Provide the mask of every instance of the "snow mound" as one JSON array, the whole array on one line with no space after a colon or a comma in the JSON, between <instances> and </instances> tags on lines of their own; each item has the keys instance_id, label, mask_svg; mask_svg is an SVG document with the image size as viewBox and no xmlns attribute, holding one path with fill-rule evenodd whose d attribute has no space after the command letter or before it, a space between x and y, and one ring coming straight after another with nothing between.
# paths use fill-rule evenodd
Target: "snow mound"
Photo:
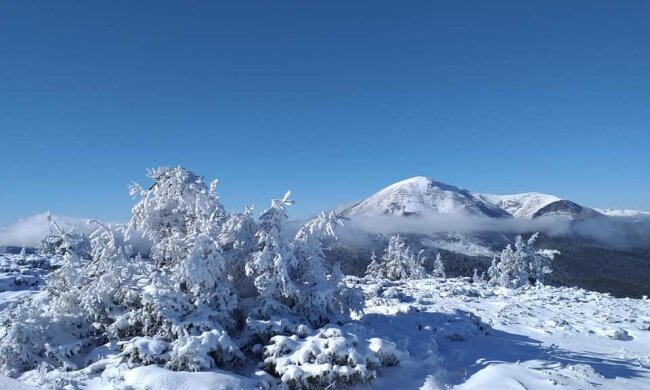
<instances>
[{"instance_id":1,"label":"snow mound","mask_svg":"<svg viewBox=\"0 0 650 390\"><path fill-rule=\"evenodd\" d=\"M131 386L136 389L156 390L179 389L204 390L250 390L259 388L257 381L250 379L225 371L215 370L208 372L194 372L170 371L158 366L147 366L140 367L127 371L124 376L124 385Z\"/></svg>"},{"instance_id":2,"label":"snow mound","mask_svg":"<svg viewBox=\"0 0 650 390\"><path fill-rule=\"evenodd\" d=\"M37 390L37 387L34 387L22 382L9 378L0 375L0 389L23 390Z\"/></svg>"}]
</instances>

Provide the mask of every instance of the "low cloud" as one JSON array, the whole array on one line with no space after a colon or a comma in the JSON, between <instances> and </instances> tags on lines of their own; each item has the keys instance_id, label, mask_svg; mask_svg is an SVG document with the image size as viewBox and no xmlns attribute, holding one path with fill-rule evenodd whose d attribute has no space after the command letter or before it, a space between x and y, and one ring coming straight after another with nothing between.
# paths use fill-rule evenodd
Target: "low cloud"
<instances>
[{"instance_id":1,"label":"low cloud","mask_svg":"<svg viewBox=\"0 0 650 390\"><path fill-rule=\"evenodd\" d=\"M360 239L362 232L388 235L409 233L414 234L457 233L468 233L491 232L508 234L522 234L538 232L551 236L559 236L576 235L601 241L609 245L617 247L629 247L650 245L650 218L637 219L604 217L580 221L576 221L564 216L552 216L533 219L509 218L500 219L461 215L433 214L423 216L409 217L385 215L367 216L355 216L349 220L344 234L349 235L351 240Z\"/></svg>"},{"instance_id":2,"label":"low cloud","mask_svg":"<svg viewBox=\"0 0 650 390\"><path fill-rule=\"evenodd\" d=\"M50 232L51 224L48 219L49 213L42 213L20 219L3 228L0 228L0 246L20 246L33 247L37 246L41 239ZM84 219L65 216L52 216L52 219L62 228L66 231L73 229L77 232L88 234L98 227L95 224L89 223L90 219Z\"/></svg>"}]
</instances>

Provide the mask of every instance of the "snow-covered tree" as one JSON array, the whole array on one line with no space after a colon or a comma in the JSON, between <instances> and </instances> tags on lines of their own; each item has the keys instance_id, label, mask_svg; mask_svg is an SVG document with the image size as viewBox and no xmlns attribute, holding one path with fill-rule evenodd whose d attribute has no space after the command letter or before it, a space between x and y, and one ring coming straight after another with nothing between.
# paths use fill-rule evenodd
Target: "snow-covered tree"
<instances>
[{"instance_id":1,"label":"snow-covered tree","mask_svg":"<svg viewBox=\"0 0 650 390\"><path fill-rule=\"evenodd\" d=\"M129 340L135 337L155 337L169 345L170 353L163 356L175 358L173 368L190 369L197 367L194 361L232 363L239 355L232 347L227 331L235 325L232 316L237 300L225 271L225 261L217 240L225 214L214 191L215 185L207 186L200 177L182 168L163 168L149 173L157 181L148 191L138 187L142 198L133 209L134 214L129 225L129 233L145 234L152 242L151 261L138 255L133 256L130 249L117 240L113 229L100 223L90 238L63 231L56 223L41 247L41 251L49 251L62 258L61 266L48 276L46 301L37 308L18 312L23 324L11 323L0 348L18 363L13 366L0 361L0 366L4 371L37 366L39 359L51 366L75 367L76 355L105 343L108 339ZM197 351L188 352L188 347L207 338L211 345L204 348L206 356L197 356ZM161 363L161 357L147 361ZM206 332L214 332L214 336L206 336Z\"/></svg>"},{"instance_id":2,"label":"snow-covered tree","mask_svg":"<svg viewBox=\"0 0 650 390\"><path fill-rule=\"evenodd\" d=\"M446 275L443 262L442 263L441 254L437 252L436 258L434 262L434 266L432 274L433 277L442 278L446 278Z\"/></svg>"},{"instance_id":3,"label":"snow-covered tree","mask_svg":"<svg viewBox=\"0 0 650 390\"><path fill-rule=\"evenodd\" d=\"M484 273L483 273L479 275L478 270L477 268L474 268L472 278L472 283L475 283L484 282Z\"/></svg>"},{"instance_id":4,"label":"snow-covered tree","mask_svg":"<svg viewBox=\"0 0 650 390\"><path fill-rule=\"evenodd\" d=\"M0 360L0 369L7 374L34 368L45 361L49 366L60 366L70 369L77 367L72 357L84 349L94 345L103 338L101 334L82 306L83 291L92 281L94 275L90 271L90 244L87 236L70 231L65 231L51 219L51 231L44 239L40 246L41 253L57 258L60 267L47 276L46 288L47 296L37 304L27 300L4 314L2 320L5 334L1 335L0 350L3 356Z\"/></svg>"},{"instance_id":5,"label":"snow-covered tree","mask_svg":"<svg viewBox=\"0 0 650 390\"><path fill-rule=\"evenodd\" d=\"M382 269L381 264L377 257L375 252L373 251L371 255L371 260L366 270L366 275L370 276L374 278L381 278L382 276Z\"/></svg>"},{"instance_id":6,"label":"snow-covered tree","mask_svg":"<svg viewBox=\"0 0 650 390\"><path fill-rule=\"evenodd\" d=\"M257 248L256 236L257 226L252 216L253 207L247 207L244 212L230 214L223 224L219 237L219 244L223 250L226 273L240 297L250 297L256 294L256 290L251 278L246 275L245 265Z\"/></svg>"},{"instance_id":7,"label":"snow-covered tree","mask_svg":"<svg viewBox=\"0 0 650 390\"><path fill-rule=\"evenodd\" d=\"M545 275L552 272L551 263L555 256L561 252L551 249L539 250L534 247L534 245L539 236L539 233L535 233L526 241L520 240L519 246L521 248L518 250L525 254L528 264L529 282L544 284L545 280Z\"/></svg>"},{"instance_id":8,"label":"snow-covered tree","mask_svg":"<svg viewBox=\"0 0 650 390\"><path fill-rule=\"evenodd\" d=\"M516 237L514 248L509 244L501 253L499 259L493 259L492 265L488 271L490 284L511 288L516 288L533 283L543 283L545 274L551 272L550 268L550 264L555 254L560 252L553 250L538 250L533 246L539 234L535 233L526 241L520 236Z\"/></svg>"},{"instance_id":9,"label":"snow-covered tree","mask_svg":"<svg viewBox=\"0 0 650 390\"><path fill-rule=\"evenodd\" d=\"M499 278L500 274L499 265L500 257L494 256L493 256L490 267L488 268L487 273L487 279L489 284L492 285L497 285Z\"/></svg>"},{"instance_id":10,"label":"snow-covered tree","mask_svg":"<svg viewBox=\"0 0 650 390\"><path fill-rule=\"evenodd\" d=\"M133 214L126 234L137 232L149 238L152 242L151 257L155 262L157 270L150 276L152 288L144 290L142 298L142 307L131 316L130 323L141 322L146 325L144 329L154 335L172 338L188 334L199 334L222 326L228 328L233 325L232 314L237 301L225 271L225 261L218 243L218 238L226 213L216 194L216 181L206 186L203 178L183 168L161 168L149 171L149 175L156 183L147 190L138 185L132 186L132 195L140 194L141 199L133 208Z\"/></svg>"},{"instance_id":11,"label":"snow-covered tree","mask_svg":"<svg viewBox=\"0 0 650 390\"><path fill-rule=\"evenodd\" d=\"M130 192L133 197L140 195L141 200L132 208L132 217L127 228L127 236L136 231L143 234L150 239L153 244L151 250L151 256L160 267L183 260L191 249L191 243L185 239L189 234L198 230L213 236L218 235L218 226L227 215L216 194L217 181L213 181L208 187L203 178L181 167L174 168L162 167L148 171L148 176L156 181L148 190L135 183L130 187Z\"/></svg>"},{"instance_id":12,"label":"snow-covered tree","mask_svg":"<svg viewBox=\"0 0 650 390\"><path fill-rule=\"evenodd\" d=\"M386 249L385 250L378 267L372 263L369 267L368 271L370 276L393 280L425 278L427 275L422 263L424 262L425 258L421 256L421 253L415 256L408 246L403 242L399 236L392 236Z\"/></svg>"},{"instance_id":13,"label":"snow-covered tree","mask_svg":"<svg viewBox=\"0 0 650 390\"><path fill-rule=\"evenodd\" d=\"M258 225L259 229L256 235L258 249L252 256L250 260L246 265L246 275L253 277L255 286L259 292L257 313L263 318L267 318L273 315L284 315L289 314L297 299L298 287L292 277L292 270L298 264L293 252L289 238L284 230L287 218L286 207L294 203L289 199L290 191L288 191L282 199L272 199L271 208L267 210L260 216Z\"/></svg>"},{"instance_id":14,"label":"snow-covered tree","mask_svg":"<svg viewBox=\"0 0 650 390\"><path fill-rule=\"evenodd\" d=\"M320 326L329 322L334 318L360 309L362 301L358 291L348 288L338 263L332 268L325 266L325 255L323 249L323 241L330 239L336 239L335 228L343 224L334 212L320 214L305 224L297 233L293 243L293 247L297 262L294 268L294 274L297 281L299 299L293 309L294 313L306 319L314 326Z\"/></svg>"},{"instance_id":15,"label":"snow-covered tree","mask_svg":"<svg viewBox=\"0 0 650 390\"><path fill-rule=\"evenodd\" d=\"M88 237L84 234L78 233L73 230L66 231L58 225L52 216L48 215L48 220L50 223L50 228L49 232L40 242L38 248L40 253L45 255L62 257L65 253L75 253L80 259L88 259L90 250L90 243Z\"/></svg>"},{"instance_id":16,"label":"snow-covered tree","mask_svg":"<svg viewBox=\"0 0 650 390\"><path fill-rule=\"evenodd\" d=\"M44 322L37 307L28 303L24 303L9 311L2 319L4 332L0 332L0 370L7 375L13 376L21 372L35 368L42 362L45 357L46 350L45 345L46 342L43 335Z\"/></svg>"}]
</instances>

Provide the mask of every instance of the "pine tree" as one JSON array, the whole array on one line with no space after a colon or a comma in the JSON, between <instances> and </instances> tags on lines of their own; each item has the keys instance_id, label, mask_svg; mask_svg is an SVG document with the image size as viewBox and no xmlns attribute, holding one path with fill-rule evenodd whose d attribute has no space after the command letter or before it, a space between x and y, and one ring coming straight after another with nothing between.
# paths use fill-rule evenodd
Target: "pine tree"
<instances>
[{"instance_id":1,"label":"pine tree","mask_svg":"<svg viewBox=\"0 0 650 390\"><path fill-rule=\"evenodd\" d=\"M292 246L297 260L294 272L297 283L299 299L294 308L294 313L306 318L313 326L320 326L329 322L337 316L347 315L353 310L358 310L362 304L357 291L347 287L338 263L332 268L325 266L325 255L323 249L323 242L328 239L336 239L335 228L342 225L341 220L333 213L321 213L307 223L297 232Z\"/></svg>"},{"instance_id":2,"label":"pine tree","mask_svg":"<svg viewBox=\"0 0 650 390\"><path fill-rule=\"evenodd\" d=\"M443 262L442 263L441 254L437 252L436 258L434 262L434 267L432 275L434 277L441 278L445 278L446 280L446 275Z\"/></svg>"},{"instance_id":3,"label":"pine tree","mask_svg":"<svg viewBox=\"0 0 650 390\"><path fill-rule=\"evenodd\" d=\"M367 268L366 272L366 276L367 275L374 278L381 278L383 277L381 264L378 260L376 255L374 251L373 250L371 257L371 261Z\"/></svg>"},{"instance_id":4,"label":"pine tree","mask_svg":"<svg viewBox=\"0 0 650 390\"><path fill-rule=\"evenodd\" d=\"M427 275L422 263L426 260L421 255L422 252L416 257L407 245L403 242L399 236L392 236L386 249L385 250L378 267L379 271L377 272L377 266L372 263L369 267L368 272L372 272L371 276L394 280L425 278Z\"/></svg>"},{"instance_id":5,"label":"pine tree","mask_svg":"<svg viewBox=\"0 0 650 390\"><path fill-rule=\"evenodd\" d=\"M550 250L539 251L533 246L539 234L535 233L525 242L521 236L516 237L514 249L510 244L503 250L498 260L494 259L488 273L490 277L490 284L511 288L517 288L528 284L543 283L545 274L550 272L550 262L558 251Z\"/></svg>"},{"instance_id":6,"label":"pine tree","mask_svg":"<svg viewBox=\"0 0 650 390\"><path fill-rule=\"evenodd\" d=\"M260 216L258 225L259 229L256 235L258 249L252 256L250 260L246 265L246 275L253 277L255 286L259 292L257 314L263 318L267 318L274 315L285 315L289 314L297 299L298 289L292 277L293 268L298 264L285 231L285 224L288 217L286 213L286 207L293 204L293 201L289 200L290 192L289 190L282 199L273 199L271 207Z\"/></svg>"},{"instance_id":7,"label":"pine tree","mask_svg":"<svg viewBox=\"0 0 650 390\"><path fill-rule=\"evenodd\" d=\"M238 302L225 272L225 261L217 241L221 226L227 215L216 194L216 180L207 186L202 178L183 168L161 168L149 171L149 175L156 183L147 190L138 185L132 186L132 194L140 194L141 200L133 207L133 214L126 234L138 233L144 235L152 241L151 257L155 262L157 270L151 276L152 289L144 291L142 308L129 320L146 324L144 328L157 335L172 338L190 333L195 334L221 327L230 328L234 323L231 315Z\"/></svg>"},{"instance_id":8,"label":"pine tree","mask_svg":"<svg viewBox=\"0 0 650 390\"><path fill-rule=\"evenodd\" d=\"M493 256L492 260L491 265L488 269L487 274L488 272L488 283L491 285L497 285L500 278L499 262L499 258L496 257L498 256Z\"/></svg>"},{"instance_id":9,"label":"pine tree","mask_svg":"<svg viewBox=\"0 0 650 390\"><path fill-rule=\"evenodd\" d=\"M257 248L256 235L258 228L252 216L253 207L247 207L244 212L230 214L223 224L219 237L219 244L223 250L223 254L225 261L225 269L229 279L236 290L238 295L244 298L254 296L257 292L252 280L246 274L245 265Z\"/></svg>"},{"instance_id":10,"label":"pine tree","mask_svg":"<svg viewBox=\"0 0 650 390\"><path fill-rule=\"evenodd\" d=\"M153 243L151 250L151 256L157 263L160 268L182 260L189 252L191 243L184 239L191 233L195 235L197 229L214 237L218 234L219 226L227 216L216 194L217 181L213 181L208 187L205 183L203 178L181 167L173 168L163 167L148 171L148 176L156 181L147 191L135 182L130 188L131 195L135 197L139 195L141 199L132 209L132 217L127 228L127 237L136 232L143 234Z\"/></svg>"}]
</instances>

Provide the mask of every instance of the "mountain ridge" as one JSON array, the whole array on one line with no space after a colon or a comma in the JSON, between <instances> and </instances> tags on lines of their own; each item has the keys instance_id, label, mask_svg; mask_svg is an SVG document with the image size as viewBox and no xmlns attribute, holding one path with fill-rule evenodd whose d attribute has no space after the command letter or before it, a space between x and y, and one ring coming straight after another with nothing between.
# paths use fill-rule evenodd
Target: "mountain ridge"
<instances>
[{"instance_id":1,"label":"mountain ridge","mask_svg":"<svg viewBox=\"0 0 650 390\"><path fill-rule=\"evenodd\" d=\"M644 212L633 213L628 210L615 210L607 209L606 213L551 194L533 192L505 195L498 195L471 191L423 176L416 176L392 184L378 191L366 198L341 211L340 215L347 217L366 215L421 216L429 214L461 215L494 218L513 218L532 219L550 216L563 216L572 219L581 219L610 216L640 215Z\"/></svg>"}]
</instances>

